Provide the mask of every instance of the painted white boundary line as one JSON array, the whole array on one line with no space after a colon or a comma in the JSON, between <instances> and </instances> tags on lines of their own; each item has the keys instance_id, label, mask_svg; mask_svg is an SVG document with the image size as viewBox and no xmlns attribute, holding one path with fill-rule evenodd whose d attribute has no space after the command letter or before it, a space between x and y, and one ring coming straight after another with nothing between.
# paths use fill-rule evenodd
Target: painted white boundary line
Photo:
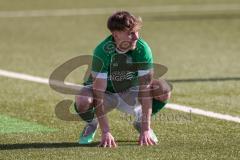
<instances>
[{"instance_id":1,"label":"painted white boundary line","mask_svg":"<svg viewBox=\"0 0 240 160\"><path fill-rule=\"evenodd\" d=\"M0 69L0 76L4 77L8 77L11 78L24 80L38 83L45 84L49 84L49 79L35 76L33 76L26 74L9 71L3 70ZM64 83L67 85L72 85L72 87L80 87L82 86L77 84L66 82ZM64 87L62 83L58 81L53 81L54 84L60 86Z\"/></svg>"},{"instance_id":2,"label":"painted white boundary line","mask_svg":"<svg viewBox=\"0 0 240 160\"><path fill-rule=\"evenodd\" d=\"M3 70L0 69L0 76L4 77L8 77L11 78L24 80L34 82L45 84L49 84L49 80L47 78L43 78L35 76L33 76L25 74L14 72Z\"/></svg>"},{"instance_id":3,"label":"painted white boundary line","mask_svg":"<svg viewBox=\"0 0 240 160\"><path fill-rule=\"evenodd\" d=\"M209 111L201 110L203 109L193 108L188 106L184 106L176 104L167 104L166 107L167 108L171 109L185 112L190 113L201 115L218 119L240 123L240 117L235 117L230 115L217 113ZM7 77L11 78L24 80L34 82L45 84L49 84L49 79L45 78L38 77L25 74L19 73L3 70L0 69L0 76L5 77ZM65 83L68 84L74 85L73 83ZM75 85L78 86L80 85Z\"/></svg>"},{"instance_id":4,"label":"painted white boundary line","mask_svg":"<svg viewBox=\"0 0 240 160\"><path fill-rule=\"evenodd\" d=\"M176 104L167 104L166 107L167 108L171 109L185 112L190 113L191 111L191 113L205 116L214 118L228 121L232 121L235 122L240 123L240 117L233 116L225 114L216 113L211 111L201 110L203 109L194 108L187 106L180 105Z\"/></svg>"},{"instance_id":5,"label":"painted white boundary line","mask_svg":"<svg viewBox=\"0 0 240 160\"><path fill-rule=\"evenodd\" d=\"M75 16L94 15L99 15L110 14L114 12L115 11L123 9L126 10L137 13L179 13L184 12L182 13L191 12L223 12L236 11L240 11L240 4L207 4L209 5L204 4L204 5L197 4L195 5L172 5L152 6L136 7L132 8L128 7L118 8L90 8L68 9L56 9L42 10L38 10L6 11L0 11L0 18L29 17L37 17L58 16Z\"/></svg>"}]
</instances>

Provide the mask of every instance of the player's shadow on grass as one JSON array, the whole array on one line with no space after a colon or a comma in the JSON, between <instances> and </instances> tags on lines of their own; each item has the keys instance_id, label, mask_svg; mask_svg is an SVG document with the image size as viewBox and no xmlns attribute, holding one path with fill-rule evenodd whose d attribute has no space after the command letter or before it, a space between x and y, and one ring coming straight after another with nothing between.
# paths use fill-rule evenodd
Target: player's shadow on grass
<instances>
[{"instance_id":1,"label":"player's shadow on grass","mask_svg":"<svg viewBox=\"0 0 240 160\"><path fill-rule=\"evenodd\" d=\"M99 142L95 142L87 145L81 145L75 142L61 142L59 143L30 143L14 144L1 144L0 146L0 150L7 150L24 149L39 149L56 148L64 148L81 147L94 147L98 146Z\"/></svg>"},{"instance_id":2,"label":"player's shadow on grass","mask_svg":"<svg viewBox=\"0 0 240 160\"><path fill-rule=\"evenodd\" d=\"M128 140L117 140L118 147L119 146L138 146L138 141Z\"/></svg>"},{"instance_id":3,"label":"player's shadow on grass","mask_svg":"<svg viewBox=\"0 0 240 160\"><path fill-rule=\"evenodd\" d=\"M168 79L169 82L174 83L181 83L196 82L215 82L220 81L218 82L225 81L239 81L240 79L240 77L224 77L222 78L197 78L181 79Z\"/></svg>"},{"instance_id":4,"label":"player's shadow on grass","mask_svg":"<svg viewBox=\"0 0 240 160\"><path fill-rule=\"evenodd\" d=\"M60 148L66 148L83 147L98 147L99 143L100 142L94 142L90 144L84 145L79 144L75 142L61 142L59 143L31 143L13 144L0 144L0 150L9 150L26 149L37 149ZM119 146L133 145L137 145L137 141L132 141L126 140L128 141L121 140L117 141L117 143Z\"/></svg>"}]
</instances>

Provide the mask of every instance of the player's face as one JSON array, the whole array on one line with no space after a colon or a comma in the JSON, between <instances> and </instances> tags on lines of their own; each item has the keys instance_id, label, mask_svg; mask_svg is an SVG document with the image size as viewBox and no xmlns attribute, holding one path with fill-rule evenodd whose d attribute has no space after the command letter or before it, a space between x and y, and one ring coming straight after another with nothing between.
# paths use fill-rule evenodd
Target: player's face
<instances>
[{"instance_id":1,"label":"player's face","mask_svg":"<svg viewBox=\"0 0 240 160\"><path fill-rule=\"evenodd\" d=\"M128 30L124 31L115 31L114 30L113 35L117 48L121 50L121 51L125 51L134 50L136 48L136 44L139 37L139 35L138 30L133 30L129 31Z\"/></svg>"}]
</instances>

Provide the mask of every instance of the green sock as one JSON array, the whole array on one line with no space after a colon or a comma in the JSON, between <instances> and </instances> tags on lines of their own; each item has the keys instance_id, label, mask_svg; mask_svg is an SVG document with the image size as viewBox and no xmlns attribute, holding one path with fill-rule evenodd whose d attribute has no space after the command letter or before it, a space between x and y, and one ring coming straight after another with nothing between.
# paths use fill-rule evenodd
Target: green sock
<instances>
[{"instance_id":1,"label":"green sock","mask_svg":"<svg viewBox=\"0 0 240 160\"><path fill-rule=\"evenodd\" d=\"M90 122L94 119L95 115L95 109L92 107L89 108L86 112L80 113L79 112L77 108L76 102L75 101L74 106L75 110L81 118L83 120L87 122Z\"/></svg>"},{"instance_id":2,"label":"green sock","mask_svg":"<svg viewBox=\"0 0 240 160\"><path fill-rule=\"evenodd\" d=\"M152 101L152 116L159 112L167 103L168 101L161 102L161 101L154 99Z\"/></svg>"}]
</instances>

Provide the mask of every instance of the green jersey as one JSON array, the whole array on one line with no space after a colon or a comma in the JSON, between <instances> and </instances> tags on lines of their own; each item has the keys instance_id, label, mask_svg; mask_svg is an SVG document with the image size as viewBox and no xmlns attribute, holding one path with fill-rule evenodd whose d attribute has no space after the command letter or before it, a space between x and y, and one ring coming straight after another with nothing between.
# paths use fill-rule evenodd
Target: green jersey
<instances>
[{"instance_id":1,"label":"green jersey","mask_svg":"<svg viewBox=\"0 0 240 160\"><path fill-rule=\"evenodd\" d=\"M150 69L154 66L152 64L153 62L152 53L150 48L146 42L143 39L139 38L136 44L136 48L125 53L118 53L116 50L116 46L113 40L113 36L109 36L104 40L95 48L93 56L91 69L92 73L88 79L84 84L87 85L92 84L92 74L94 74L98 77L105 78L107 79L107 88L106 90L114 93L121 92L133 86L138 85L138 79L140 71L145 71Z\"/></svg>"}]
</instances>

